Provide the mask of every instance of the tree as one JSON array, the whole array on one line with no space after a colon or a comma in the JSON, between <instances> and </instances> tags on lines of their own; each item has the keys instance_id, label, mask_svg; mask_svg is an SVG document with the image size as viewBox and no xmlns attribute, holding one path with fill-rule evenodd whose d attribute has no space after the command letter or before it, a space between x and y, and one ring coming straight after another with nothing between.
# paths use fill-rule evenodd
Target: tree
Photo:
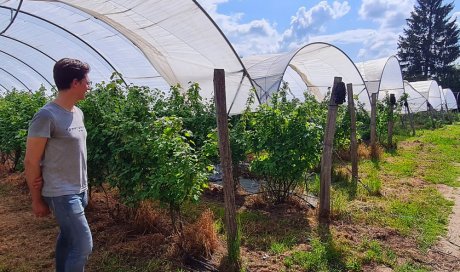
<instances>
[{"instance_id":1,"label":"tree","mask_svg":"<svg viewBox=\"0 0 460 272\"><path fill-rule=\"evenodd\" d=\"M453 18L448 15L455 8L453 3L443 5L442 0L418 0L414 8L409 19L407 19L407 28L404 29L403 35L399 37L398 46L398 55L401 61L404 78L410 81L434 79L443 86L448 87L445 83L451 83L451 73L455 70L453 65L454 61L460 57L459 35L460 31Z\"/></svg>"}]
</instances>

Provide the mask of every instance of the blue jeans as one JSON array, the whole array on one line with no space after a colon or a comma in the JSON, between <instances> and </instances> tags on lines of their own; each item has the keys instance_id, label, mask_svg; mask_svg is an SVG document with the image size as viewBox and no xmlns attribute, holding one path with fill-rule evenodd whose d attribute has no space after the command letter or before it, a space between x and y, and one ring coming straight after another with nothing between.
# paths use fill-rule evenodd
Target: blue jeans
<instances>
[{"instance_id":1,"label":"blue jeans","mask_svg":"<svg viewBox=\"0 0 460 272\"><path fill-rule=\"evenodd\" d=\"M85 265L92 250L93 243L91 234L88 223L85 216L84 209L88 203L88 194L86 190L84 193L54 197L44 197L55 217L60 227L60 232L57 239L55 256L56 262L56 272L83 272Z\"/></svg>"}]
</instances>

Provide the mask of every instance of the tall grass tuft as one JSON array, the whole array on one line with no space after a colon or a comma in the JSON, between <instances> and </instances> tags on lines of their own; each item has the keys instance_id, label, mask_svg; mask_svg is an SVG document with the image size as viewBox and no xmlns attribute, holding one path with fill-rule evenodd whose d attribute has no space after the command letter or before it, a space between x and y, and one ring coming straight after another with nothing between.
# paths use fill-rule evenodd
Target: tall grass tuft
<instances>
[{"instance_id":1,"label":"tall grass tuft","mask_svg":"<svg viewBox=\"0 0 460 272\"><path fill-rule=\"evenodd\" d=\"M210 209L206 209L200 216L195 223L185 226L184 233L186 238L185 245L185 249L187 253L193 256L200 257L204 257L209 258L212 254L218 247L218 238L217 233L214 222L214 214Z\"/></svg>"}]
</instances>

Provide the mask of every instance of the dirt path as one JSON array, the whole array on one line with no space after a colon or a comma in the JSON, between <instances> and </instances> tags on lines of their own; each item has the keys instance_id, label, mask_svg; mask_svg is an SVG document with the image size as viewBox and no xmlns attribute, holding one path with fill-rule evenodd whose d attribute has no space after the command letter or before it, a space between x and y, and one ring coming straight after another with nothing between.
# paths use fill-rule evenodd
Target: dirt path
<instances>
[{"instance_id":1,"label":"dirt path","mask_svg":"<svg viewBox=\"0 0 460 272\"><path fill-rule=\"evenodd\" d=\"M1 198L0 205L0 271L51 271L53 266L53 250L57 231L54 221L49 217L41 219L36 219L32 214L30 206L30 200L27 194L19 192L18 187L9 186L7 187L3 186L0 195ZM18 180L22 178L20 175L15 175Z\"/></svg>"},{"instance_id":2,"label":"dirt path","mask_svg":"<svg viewBox=\"0 0 460 272\"><path fill-rule=\"evenodd\" d=\"M438 185L438 189L446 198L451 200L455 202L452 213L449 219L448 233L446 237L442 237L435 248L449 256L455 257L459 262L460 258L460 189L444 185Z\"/></svg>"}]
</instances>

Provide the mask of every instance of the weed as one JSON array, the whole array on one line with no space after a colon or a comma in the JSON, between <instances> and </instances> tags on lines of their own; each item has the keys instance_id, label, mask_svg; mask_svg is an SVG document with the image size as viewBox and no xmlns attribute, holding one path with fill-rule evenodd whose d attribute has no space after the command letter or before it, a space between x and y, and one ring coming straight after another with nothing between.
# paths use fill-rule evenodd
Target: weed
<instances>
[{"instance_id":1,"label":"weed","mask_svg":"<svg viewBox=\"0 0 460 272\"><path fill-rule=\"evenodd\" d=\"M384 264L389 266L393 266L395 264L396 260L396 256L393 251L383 248L379 242L375 240L369 240L365 239L362 243L361 246L361 250L364 250L363 262L365 263L369 263L374 262Z\"/></svg>"},{"instance_id":2,"label":"weed","mask_svg":"<svg viewBox=\"0 0 460 272\"><path fill-rule=\"evenodd\" d=\"M284 238L280 241L271 243L269 251L274 254L278 255L283 253L289 250L297 243L297 239L295 236L289 235L285 238Z\"/></svg>"},{"instance_id":3,"label":"weed","mask_svg":"<svg viewBox=\"0 0 460 272\"><path fill-rule=\"evenodd\" d=\"M212 254L218 247L218 239L216 230L214 227L214 216L211 210L207 208L202 214L195 223L192 224L185 227L184 234L186 240L185 243L185 249L187 253L192 255L192 256L209 258Z\"/></svg>"},{"instance_id":4,"label":"weed","mask_svg":"<svg viewBox=\"0 0 460 272\"><path fill-rule=\"evenodd\" d=\"M334 246L331 240L323 242L316 238L311 240L311 251L298 251L294 252L291 256L286 257L284 262L285 266L289 267L293 267L295 265L300 267L306 271L316 271L320 272L333 271L343 271L343 266L340 262L341 257L342 254L334 248Z\"/></svg>"}]
</instances>

